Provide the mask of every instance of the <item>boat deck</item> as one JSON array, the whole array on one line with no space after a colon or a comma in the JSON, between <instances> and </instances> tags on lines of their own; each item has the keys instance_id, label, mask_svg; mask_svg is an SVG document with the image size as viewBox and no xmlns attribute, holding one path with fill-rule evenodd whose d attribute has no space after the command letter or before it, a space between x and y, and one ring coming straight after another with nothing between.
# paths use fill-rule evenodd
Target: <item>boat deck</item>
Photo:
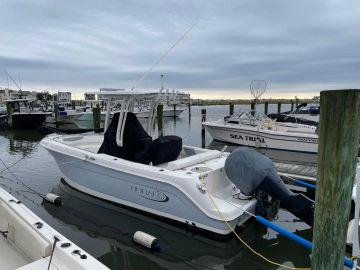
<instances>
[{"instance_id":1,"label":"boat deck","mask_svg":"<svg viewBox=\"0 0 360 270\"><path fill-rule=\"evenodd\" d=\"M278 172L292 177L296 177L304 179L311 181L316 181L317 173L317 167L299 165L293 164L279 163L275 163L275 166Z\"/></svg>"},{"instance_id":2,"label":"boat deck","mask_svg":"<svg viewBox=\"0 0 360 270\"><path fill-rule=\"evenodd\" d=\"M4 270L11 270L19 268L31 262L31 261L26 258L20 252L1 235L0 236L0 261L1 269Z\"/></svg>"}]
</instances>

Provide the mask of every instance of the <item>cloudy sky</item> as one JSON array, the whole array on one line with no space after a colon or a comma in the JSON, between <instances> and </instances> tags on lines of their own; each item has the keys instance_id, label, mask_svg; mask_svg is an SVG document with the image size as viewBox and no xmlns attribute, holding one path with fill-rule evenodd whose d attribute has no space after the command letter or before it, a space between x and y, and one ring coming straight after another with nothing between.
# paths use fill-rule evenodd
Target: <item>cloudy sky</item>
<instances>
[{"instance_id":1,"label":"cloudy sky","mask_svg":"<svg viewBox=\"0 0 360 270\"><path fill-rule=\"evenodd\" d=\"M193 97L208 98L250 98L249 85L254 78L268 81L267 96L274 97L312 96L322 89L343 88L360 88L360 0L354 0L310 0L246 0L198 1L174 0L161 1L153 0L116 0L112 1L70 0L53 1L47 0L0 0L0 87L8 86L4 68L17 80L21 79L23 90L70 90L78 96L86 90L95 90L101 87L130 88L136 85L138 90L157 89L161 86L160 73L165 75L165 87L190 92ZM153 70L143 82L136 84L141 77L174 43L193 23L197 24L176 47Z\"/></svg>"}]
</instances>

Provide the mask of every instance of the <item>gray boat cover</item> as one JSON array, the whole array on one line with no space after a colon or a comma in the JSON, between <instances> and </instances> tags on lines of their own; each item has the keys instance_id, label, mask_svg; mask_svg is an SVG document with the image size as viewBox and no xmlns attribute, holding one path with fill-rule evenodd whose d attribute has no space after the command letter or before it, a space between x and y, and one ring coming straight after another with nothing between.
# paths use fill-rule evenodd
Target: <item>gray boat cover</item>
<instances>
[{"instance_id":1,"label":"gray boat cover","mask_svg":"<svg viewBox=\"0 0 360 270\"><path fill-rule=\"evenodd\" d=\"M249 196L252 195L265 177L275 170L273 162L267 157L259 153L252 149L245 147L239 147L230 154L226 160L225 165L225 171L228 178L240 189L242 193Z\"/></svg>"}]
</instances>

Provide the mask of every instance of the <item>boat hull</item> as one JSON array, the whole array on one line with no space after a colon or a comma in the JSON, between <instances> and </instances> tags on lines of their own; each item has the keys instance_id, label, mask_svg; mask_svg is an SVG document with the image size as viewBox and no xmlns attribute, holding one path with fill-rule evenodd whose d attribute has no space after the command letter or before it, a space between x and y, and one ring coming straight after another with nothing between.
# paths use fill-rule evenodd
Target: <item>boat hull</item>
<instances>
[{"instance_id":1,"label":"boat hull","mask_svg":"<svg viewBox=\"0 0 360 270\"><path fill-rule=\"evenodd\" d=\"M44 113L14 113L12 116L12 128L36 128L41 126L45 120L46 118L46 114Z\"/></svg>"},{"instance_id":2,"label":"boat hull","mask_svg":"<svg viewBox=\"0 0 360 270\"><path fill-rule=\"evenodd\" d=\"M177 187L166 182L158 181L157 180L116 170L95 164L88 161L76 158L48 149L55 159L65 177L64 181L72 187L80 191L95 197L118 204L123 205L186 224L193 227L207 230L219 234L229 234L231 231L223 220L210 217L203 212L187 195L180 191ZM247 214L243 214L228 222L232 227L241 224L251 217Z\"/></svg>"},{"instance_id":3,"label":"boat hull","mask_svg":"<svg viewBox=\"0 0 360 270\"><path fill-rule=\"evenodd\" d=\"M235 128L213 125L204 125L207 131L209 132L213 139L220 141L233 143L235 144L259 148L277 149L282 150L316 153L318 152L318 138L302 136L299 133L299 136L289 136L267 133L260 131Z\"/></svg>"}]
</instances>

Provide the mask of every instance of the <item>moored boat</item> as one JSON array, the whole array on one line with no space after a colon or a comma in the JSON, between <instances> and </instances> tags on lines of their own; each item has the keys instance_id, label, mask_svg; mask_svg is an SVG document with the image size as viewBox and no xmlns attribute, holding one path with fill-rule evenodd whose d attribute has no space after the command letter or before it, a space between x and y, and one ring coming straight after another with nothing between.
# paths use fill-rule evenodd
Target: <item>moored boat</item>
<instances>
[{"instance_id":1,"label":"moored boat","mask_svg":"<svg viewBox=\"0 0 360 270\"><path fill-rule=\"evenodd\" d=\"M6 103L10 105L12 109L11 120L7 115L6 120L7 126L14 129L22 128L29 129L34 129L42 125L45 120L48 113L40 111L34 111L29 105L29 101L25 99L18 99L16 100L7 100Z\"/></svg>"},{"instance_id":2,"label":"moored boat","mask_svg":"<svg viewBox=\"0 0 360 270\"><path fill-rule=\"evenodd\" d=\"M108 112L105 122L105 134L67 135L54 135L46 137L41 143L52 155L64 175L64 181L72 187L92 196L185 224L195 228L226 235L253 216L260 197L253 197L261 181L270 182L264 187L271 196L272 191L280 189L285 191L282 197L288 202L300 200L302 205L312 206L312 202L294 195L285 187L270 160L258 153L244 149L240 149L231 154L215 150L204 149L183 145L181 138L174 136L161 136L154 141L150 135L153 129L154 114L159 98L158 93L125 92L125 91L103 94L108 103ZM133 103L145 98L152 101L151 112L146 131L142 126L133 112ZM265 166L266 171L274 172L268 177L263 172L257 180L249 174L253 172L262 172L264 168L249 167L247 162L249 158ZM121 104L120 111L114 114L110 122L110 105ZM239 158L243 167L229 165L227 170L225 165ZM301 207L307 211L301 218L313 219L306 217L312 211L305 207ZM291 203L290 209L297 203Z\"/></svg>"},{"instance_id":3,"label":"moored boat","mask_svg":"<svg viewBox=\"0 0 360 270\"><path fill-rule=\"evenodd\" d=\"M318 136L316 133L316 127L308 125L293 123L279 123L268 118L262 117L258 118L251 113L242 112L228 118L215 121L205 121L203 125L213 138L216 140L253 147L295 151L317 153L318 143Z\"/></svg>"},{"instance_id":4,"label":"moored boat","mask_svg":"<svg viewBox=\"0 0 360 270\"><path fill-rule=\"evenodd\" d=\"M2 270L12 270L16 269L23 270L41 270L45 269L60 270L85 270L89 269L100 270L107 270L109 269L75 244L48 225L46 222L41 219L14 197L0 187L0 264Z\"/></svg>"},{"instance_id":5,"label":"moored boat","mask_svg":"<svg viewBox=\"0 0 360 270\"><path fill-rule=\"evenodd\" d=\"M320 109L320 105L319 103L315 103L311 104L303 103L298 106L294 111L290 111L279 113L272 113L267 115L268 117L272 119L276 119L277 122L286 122L302 124L317 126L319 125Z\"/></svg>"},{"instance_id":6,"label":"moored boat","mask_svg":"<svg viewBox=\"0 0 360 270\"><path fill-rule=\"evenodd\" d=\"M109 100L114 100L118 104L125 104L118 113L114 115L110 123L110 114L107 115L105 126L108 130L105 136L96 134L69 136L55 135L47 137L42 141L42 145L52 154L65 177L64 180L71 186L79 190L102 199L124 205L220 234L227 234L231 231L219 216L210 199L205 193L205 184L216 188L214 196L224 216L233 227L244 222L251 217L244 210L251 212L255 210L256 200L250 198L242 199L233 196L239 191L226 176L223 169L227 154L219 151L203 149L187 146L181 146L181 139L175 138L161 138L153 141L137 121L136 116L129 111L132 102L143 98L157 100L159 93L140 93L122 91L118 93L111 92L104 96ZM103 143L110 145L113 153L98 151ZM150 162L147 158L153 153L141 153L149 146L155 154ZM116 148L121 152L129 148L130 157L118 155ZM153 120L150 116L147 132L151 134ZM112 141L108 141L109 132L113 132ZM153 116L156 107L154 103L151 112ZM140 134L132 131L140 129Z\"/></svg>"}]
</instances>

